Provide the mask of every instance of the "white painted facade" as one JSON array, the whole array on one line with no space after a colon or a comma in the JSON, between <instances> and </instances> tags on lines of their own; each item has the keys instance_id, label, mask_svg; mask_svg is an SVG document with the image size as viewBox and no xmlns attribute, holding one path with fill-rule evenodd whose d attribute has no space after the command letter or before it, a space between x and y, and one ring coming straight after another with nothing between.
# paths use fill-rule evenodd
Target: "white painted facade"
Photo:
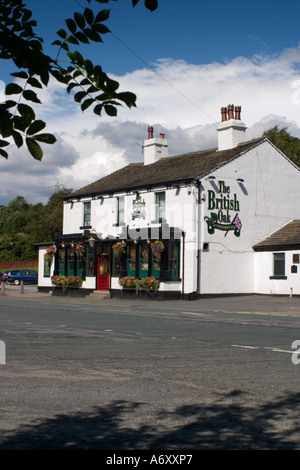
<instances>
[{"instance_id":1,"label":"white painted facade","mask_svg":"<svg viewBox=\"0 0 300 470\"><path fill-rule=\"evenodd\" d=\"M252 247L294 219L300 219L300 170L266 139L262 139L243 153L237 151L235 156L202 175L195 174L193 181L154 187L139 188L138 192L131 190L82 198L66 199L64 206L63 235L72 243L72 235L81 236L87 245L88 236L92 235L99 242L98 258L103 251L109 259L110 270L108 288L112 292L120 291L119 276L113 269L113 257L108 248L118 240L126 240L127 245L136 240L141 243L156 239L171 240L177 250L176 277L161 279L160 292L177 293L179 298L193 298L200 295L235 294L291 294L300 294L300 273L290 272L292 252L287 254L286 263L288 270L286 280L271 280L273 269L273 254L268 252L255 252ZM163 143L165 149L166 140L161 135L161 142L151 136L145 143L145 166L158 160L157 145ZM50 288L55 266L52 262L50 275L44 276L43 257L47 246L41 246L39 260L39 287ZM244 140L244 135L238 135L239 142L234 140L230 122L221 123L222 131L221 145L235 147ZM157 193L165 193L164 223L157 221ZM83 289L98 290L97 272L93 275L85 275ZM90 217L88 226L84 225L84 206L90 202ZM233 125L241 131L245 127L243 123L234 121ZM239 220L241 226L236 228L234 220ZM120 221L120 199L122 203L122 212ZM223 132L229 128L227 137ZM167 158L167 154L163 152L162 157Z\"/></svg>"}]
</instances>

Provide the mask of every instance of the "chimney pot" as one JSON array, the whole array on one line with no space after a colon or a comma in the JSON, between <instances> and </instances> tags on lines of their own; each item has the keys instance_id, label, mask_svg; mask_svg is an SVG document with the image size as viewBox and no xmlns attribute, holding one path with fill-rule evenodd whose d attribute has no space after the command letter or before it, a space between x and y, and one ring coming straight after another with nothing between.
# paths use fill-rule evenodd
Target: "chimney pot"
<instances>
[{"instance_id":1,"label":"chimney pot","mask_svg":"<svg viewBox=\"0 0 300 470\"><path fill-rule=\"evenodd\" d=\"M150 126L148 128L148 139L152 139L153 137L153 128L154 127Z\"/></svg>"},{"instance_id":2,"label":"chimney pot","mask_svg":"<svg viewBox=\"0 0 300 470\"><path fill-rule=\"evenodd\" d=\"M221 122L227 121L227 107L222 107L221 110Z\"/></svg>"},{"instance_id":3,"label":"chimney pot","mask_svg":"<svg viewBox=\"0 0 300 470\"><path fill-rule=\"evenodd\" d=\"M241 106L236 106L235 109L235 119L237 120L241 120Z\"/></svg>"},{"instance_id":4,"label":"chimney pot","mask_svg":"<svg viewBox=\"0 0 300 470\"><path fill-rule=\"evenodd\" d=\"M234 119L234 105L228 105L228 120Z\"/></svg>"}]
</instances>

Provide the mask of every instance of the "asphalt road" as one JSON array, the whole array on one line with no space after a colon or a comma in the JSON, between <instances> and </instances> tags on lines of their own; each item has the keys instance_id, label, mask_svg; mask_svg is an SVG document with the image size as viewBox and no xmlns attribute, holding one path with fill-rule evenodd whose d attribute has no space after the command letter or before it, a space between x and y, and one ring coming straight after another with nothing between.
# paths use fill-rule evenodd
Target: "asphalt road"
<instances>
[{"instance_id":1,"label":"asphalt road","mask_svg":"<svg viewBox=\"0 0 300 470\"><path fill-rule=\"evenodd\" d=\"M0 449L38 449L157 450L180 451L210 449L300 449L299 412L300 407L299 382L300 365L291 361L299 358L293 342L300 339L300 301L296 298L268 298L254 297L214 299L192 302L128 302L88 299L54 299L50 296L36 294L34 287L21 296L13 285L0 300L0 339L6 344L6 364L0 364L1 400Z\"/></svg>"}]
</instances>

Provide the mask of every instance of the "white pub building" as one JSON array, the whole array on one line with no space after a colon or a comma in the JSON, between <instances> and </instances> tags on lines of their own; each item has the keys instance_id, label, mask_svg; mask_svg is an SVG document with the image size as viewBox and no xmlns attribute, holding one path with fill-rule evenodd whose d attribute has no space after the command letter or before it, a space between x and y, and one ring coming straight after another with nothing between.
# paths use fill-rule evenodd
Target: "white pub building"
<instances>
[{"instance_id":1,"label":"white pub building","mask_svg":"<svg viewBox=\"0 0 300 470\"><path fill-rule=\"evenodd\" d=\"M83 279L81 291L88 295L95 291L103 291L113 297L124 297L127 288L119 284L119 279L137 279L154 278L160 281L157 298L195 299L205 295L236 294L263 294L300 295L300 170L265 137L246 142L246 126L241 120L241 107L230 105L221 109L221 122L218 128L218 148L168 157L168 144L164 134L153 138L153 127L148 127L148 137L143 146L144 161L127 166L74 192L64 199L63 233L47 243L39 245L39 291L52 290L52 275L79 276ZM51 261L43 257L50 245L56 250ZM153 252L154 241L161 242L162 252ZM121 255L116 254L115 249L121 242L124 248Z\"/></svg>"}]
</instances>

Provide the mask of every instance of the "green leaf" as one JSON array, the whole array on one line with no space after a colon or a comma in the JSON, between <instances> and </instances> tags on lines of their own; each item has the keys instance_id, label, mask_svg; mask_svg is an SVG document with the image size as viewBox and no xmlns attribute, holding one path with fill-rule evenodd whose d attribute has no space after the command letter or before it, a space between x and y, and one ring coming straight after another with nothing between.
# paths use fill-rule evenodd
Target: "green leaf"
<instances>
[{"instance_id":1,"label":"green leaf","mask_svg":"<svg viewBox=\"0 0 300 470\"><path fill-rule=\"evenodd\" d=\"M76 32L77 30L77 26L74 20L72 19L66 19L65 21L67 26L69 30L72 34Z\"/></svg>"},{"instance_id":2,"label":"green leaf","mask_svg":"<svg viewBox=\"0 0 300 470\"><path fill-rule=\"evenodd\" d=\"M103 24L99 23L101 24L94 24L91 26L93 30L99 32L97 33L104 34L109 33L111 32L108 27Z\"/></svg>"},{"instance_id":3,"label":"green leaf","mask_svg":"<svg viewBox=\"0 0 300 470\"><path fill-rule=\"evenodd\" d=\"M17 129L23 132L27 131L26 130L30 125L32 121L32 117L29 115L25 115L23 116L14 116L13 120L14 128L15 129Z\"/></svg>"},{"instance_id":4,"label":"green leaf","mask_svg":"<svg viewBox=\"0 0 300 470\"><path fill-rule=\"evenodd\" d=\"M76 23L80 29L82 29L84 28L86 24L85 19L83 15L77 12L74 13L74 18Z\"/></svg>"},{"instance_id":5,"label":"green leaf","mask_svg":"<svg viewBox=\"0 0 300 470\"><path fill-rule=\"evenodd\" d=\"M90 60L86 60L84 63L85 68L88 75L89 76L91 76L93 74L94 68L93 64ZM81 84L83 84L82 81Z\"/></svg>"},{"instance_id":6,"label":"green leaf","mask_svg":"<svg viewBox=\"0 0 300 470\"><path fill-rule=\"evenodd\" d=\"M40 161L42 159L43 153L43 152L40 146L36 140L30 137L27 137L26 140L26 144L28 149L30 153L35 159Z\"/></svg>"},{"instance_id":7,"label":"green leaf","mask_svg":"<svg viewBox=\"0 0 300 470\"><path fill-rule=\"evenodd\" d=\"M27 79L28 78L28 74L26 72L22 71L19 72L11 73L11 76L23 79Z\"/></svg>"},{"instance_id":8,"label":"green leaf","mask_svg":"<svg viewBox=\"0 0 300 470\"><path fill-rule=\"evenodd\" d=\"M57 35L63 39L65 40L66 39L68 35L66 31L62 29L61 28L58 32L57 30Z\"/></svg>"},{"instance_id":9,"label":"green leaf","mask_svg":"<svg viewBox=\"0 0 300 470\"><path fill-rule=\"evenodd\" d=\"M95 22L96 23L102 22L108 20L110 15L110 11L111 10L106 9L102 10L96 15Z\"/></svg>"},{"instance_id":10,"label":"green leaf","mask_svg":"<svg viewBox=\"0 0 300 470\"><path fill-rule=\"evenodd\" d=\"M84 16L86 21L90 26L94 21L94 15L93 11L87 8L84 11Z\"/></svg>"},{"instance_id":11,"label":"green leaf","mask_svg":"<svg viewBox=\"0 0 300 470\"><path fill-rule=\"evenodd\" d=\"M103 105L101 104L99 104L95 106L93 110L94 113L100 116L102 111Z\"/></svg>"},{"instance_id":12,"label":"green leaf","mask_svg":"<svg viewBox=\"0 0 300 470\"><path fill-rule=\"evenodd\" d=\"M121 92L123 93L118 93L117 98L125 103L129 108L134 107L136 107L136 98L137 98L135 94L130 92Z\"/></svg>"},{"instance_id":13,"label":"green leaf","mask_svg":"<svg viewBox=\"0 0 300 470\"><path fill-rule=\"evenodd\" d=\"M54 144L56 141L57 140L54 135L53 135L49 133L45 133L43 134L39 134L34 137L34 140L49 144Z\"/></svg>"},{"instance_id":14,"label":"green leaf","mask_svg":"<svg viewBox=\"0 0 300 470\"><path fill-rule=\"evenodd\" d=\"M12 136L14 140L14 141L18 148L20 148L23 144L23 138L21 134L18 132L14 131L12 132Z\"/></svg>"},{"instance_id":15,"label":"green leaf","mask_svg":"<svg viewBox=\"0 0 300 470\"><path fill-rule=\"evenodd\" d=\"M73 44L79 45L79 41L73 36L68 36L68 38L66 40L68 43Z\"/></svg>"},{"instance_id":16,"label":"green leaf","mask_svg":"<svg viewBox=\"0 0 300 470\"><path fill-rule=\"evenodd\" d=\"M117 116L117 110L114 106L108 105L104 105L105 113L106 111L107 115L114 117Z\"/></svg>"},{"instance_id":17,"label":"green leaf","mask_svg":"<svg viewBox=\"0 0 300 470\"><path fill-rule=\"evenodd\" d=\"M42 89L42 85L40 83L36 78L32 77L31 76L28 80L28 82L31 86Z\"/></svg>"},{"instance_id":18,"label":"green leaf","mask_svg":"<svg viewBox=\"0 0 300 470\"><path fill-rule=\"evenodd\" d=\"M21 116L29 116L33 119L31 120L35 119L35 114L33 110L30 106L26 105L27 104L20 103L17 108Z\"/></svg>"},{"instance_id":19,"label":"green leaf","mask_svg":"<svg viewBox=\"0 0 300 470\"><path fill-rule=\"evenodd\" d=\"M4 109L8 109L17 105L17 102L16 102L12 100L7 100L3 103L1 103L1 105Z\"/></svg>"},{"instance_id":20,"label":"green leaf","mask_svg":"<svg viewBox=\"0 0 300 470\"><path fill-rule=\"evenodd\" d=\"M83 31L86 36L91 40L95 42L103 42L100 36L97 32L92 30L93 29L84 29Z\"/></svg>"},{"instance_id":21,"label":"green leaf","mask_svg":"<svg viewBox=\"0 0 300 470\"><path fill-rule=\"evenodd\" d=\"M36 120L38 121L34 121L29 127L27 131L27 135L33 135L40 131L46 127L46 123L45 122L41 120Z\"/></svg>"},{"instance_id":22,"label":"green leaf","mask_svg":"<svg viewBox=\"0 0 300 470\"><path fill-rule=\"evenodd\" d=\"M158 7L158 1L156 0L145 0L145 7L151 11L151 12L156 10Z\"/></svg>"},{"instance_id":23,"label":"green leaf","mask_svg":"<svg viewBox=\"0 0 300 470\"><path fill-rule=\"evenodd\" d=\"M5 93L7 95L18 94L22 93L23 89L22 87L14 83L11 83L6 86Z\"/></svg>"},{"instance_id":24,"label":"green leaf","mask_svg":"<svg viewBox=\"0 0 300 470\"><path fill-rule=\"evenodd\" d=\"M43 84L46 86L48 85L49 79L50 77L48 69L45 69L41 71L40 76Z\"/></svg>"},{"instance_id":25,"label":"green leaf","mask_svg":"<svg viewBox=\"0 0 300 470\"><path fill-rule=\"evenodd\" d=\"M75 87L79 86L79 84L75 82L71 82L68 86L67 89L67 93L70 94L71 90Z\"/></svg>"},{"instance_id":26,"label":"green leaf","mask_svg":"<svg viewBox=\"0 0 300 470\"><path fill-rule=\"evenodd\" d=\"M79 31L79 32L74 33L74 36L81 42L87 44L89 44L89 41L87 37L83 32Z\"/></svg>"},{"instance_id":27,"label":"green leaf","mask_svg":"<svg viewBox=\"0 0 300 470\"><path fill-rule=\"evenodd\" d=\"M10 120L6 120L1 122L0 130L0 134L5 138L10 137L12 134L13 128L12 121Z\"/></svg>"},{"instance_id":28,"label":"green leaf","mask_svg":"<svg viewBox=\"0 0 300 470\"><path fill-rule=\"evenodd\" d=\"M74 96L74 100L77 102L81 102L82 99L87 96L88 93L85 91L81 91L77 93Z\"/></svg>"},{"instance_id":29,"label":"green leaf","mask_svg":"<svg viewBox=\"0 0 300 470\"><path fill-rule=\"evenodd\" d=\"M94 99L88 99L84 101L81 105L81 110L83 111L87 109L93 102L94 104Z\"/></svg>"},{"instance_id":30,"label":"green leaf","mask_svg":"<svg viewBox=\"0 0 300 470\"><path fill-rule=\"evenodd\" d=\"M0 147L4 147L9 145L9 142L4 140L0 140Z\"/></svg>"},{"instance_id":31,"label":"green leaf","mask_svg":"<svg viewBox=\"0 0 300 470\"><path fill-rule=\"evenodd\" d=\"M32 101L36 103L41 103L41 102L34 91L30 90L25 90L23 93L23 97L27 100Z\"/></svg>"},{"instance_id":32,"label":"green leaf","mask_svg":"<svg viewBox=\"0 0 300 470\"><path fill-rule=\"evenodd\" d=\"M8 153L5 151L1 149L0 150L0 155L7 159L8 157Z\"/></svg>"}]
</instances>

